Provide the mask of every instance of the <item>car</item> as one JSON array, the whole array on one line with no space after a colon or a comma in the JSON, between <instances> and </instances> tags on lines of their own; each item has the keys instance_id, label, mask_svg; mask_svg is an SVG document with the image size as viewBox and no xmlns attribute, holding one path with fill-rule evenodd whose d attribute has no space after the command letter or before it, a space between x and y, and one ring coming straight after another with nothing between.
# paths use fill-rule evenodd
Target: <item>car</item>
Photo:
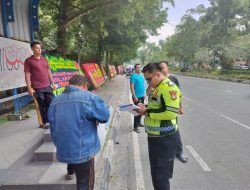
<instances>
[{"instance_id":1,"label":"car","mask_svg":"<svg viewBox=\"0 0 250 190\"><path fill-rule=\"evenodd\" d=\"M237 69L241 69L241 66L239 65L235 65L234 68Z\"/></svg>"},{"instance_id":2,"label":"car","mask_svg":"<svg viewBox=\"0 0 250 190\"><path fill-rule=\"evenodd\" d=\"M247 70L248 68L248 66L247 65L243 65L242 64L241 69Z\"/></svg>"},{"instance_id":3,"label":"car","mask_svg":"<svg viewBox=\"0 0 250 190\"><path fill-rule=\"evenodd\" d=\"M131 76L133 72L133 70L129 68L127 68L126 71L126 76Z\"/></svg>"},{"instance_id":4,"label":"car","mask_svg":"<svg viewBox=\"0 0 250 190\"><path fill-rule=\"evenodd\" d=\"M247 70L248 68L248 66L246 65L235 65L234 68L236 69L240 69Z\"/></svg>"}]
</instances>

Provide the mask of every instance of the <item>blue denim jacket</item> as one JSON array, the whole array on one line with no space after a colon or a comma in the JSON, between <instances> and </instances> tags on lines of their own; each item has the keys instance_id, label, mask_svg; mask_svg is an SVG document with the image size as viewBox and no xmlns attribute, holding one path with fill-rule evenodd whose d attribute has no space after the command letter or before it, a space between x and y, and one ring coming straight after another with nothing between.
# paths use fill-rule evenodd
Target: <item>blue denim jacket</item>
<instances>
[{"instance_id":1,"label":"blue denim jacket","mask_svg":"<svg viewBox=\"0 0 250 190\"><path fill-rule=\"evenodd\" d=\"M88 91L83 90L73 85L68 85L63 93L55 97L51 103L48 112L48 117L50 124L50 128L51 134L53 141L56 146L57 150L57 158L60 162L73 164L85 162L93 158L96 153L100 150L100 143L99 138L97 132L97 126L96 122L103 123L107 122L109 120L110 114L108 106L99 97Z\"/></svg>"}]
</instances>

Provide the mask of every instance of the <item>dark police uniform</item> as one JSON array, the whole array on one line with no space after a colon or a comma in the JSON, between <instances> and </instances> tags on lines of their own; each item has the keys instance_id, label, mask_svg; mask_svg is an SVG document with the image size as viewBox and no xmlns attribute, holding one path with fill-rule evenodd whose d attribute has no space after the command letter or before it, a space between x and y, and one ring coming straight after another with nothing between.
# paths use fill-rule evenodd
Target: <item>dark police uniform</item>
<instances>
[{"instance_id":1,"label":"dark police uniform","mask_svg":"<svg viewBox=\"0 0 250 190\"><path fill-rule=\"evenodd\" d=\"M178 128L177 135L177 143L176 156L178 157L182 155L183 153L183 147L181 138L180 133ZM180 89L180 85L178 80L175 76L171 75L168 77L172 82L174 82ZM177 122L178 124L178 121Z\"/></svg>"}]
</instances>

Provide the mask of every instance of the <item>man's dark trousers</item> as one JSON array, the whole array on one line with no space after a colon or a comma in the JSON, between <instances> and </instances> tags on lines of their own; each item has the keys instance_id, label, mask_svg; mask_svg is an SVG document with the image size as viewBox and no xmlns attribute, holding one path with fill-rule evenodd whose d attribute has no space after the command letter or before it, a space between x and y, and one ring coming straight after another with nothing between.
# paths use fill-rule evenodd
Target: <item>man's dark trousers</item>
<instances>
[{"instance_id":1,"label":"man's dark trousers","mask_svg":"<svg viewBox=\"0 0 250 190\"><path fill-rule=\"evenodd\" d=\"M92 159L86 162L81 163L77 164L68 164L67 169L69 174L71 175L75 173L76 177L77 185L77 190L93 190L94 188L95 175L94 172L94 158L92 158Z\"/></svg>"},{"instance_id":2,"label":"man's dark trousers","mask_svg":"<svg viewBox=\"0 0 250 190\"><path fill-rule=\"evenodd\" d=\"M172 178L174 163L174 158L176 150L177 142L177 135L176 133L171 135L163 137L148 137L148 145L149 157L151 169L151 175L154 188L154 190L170 190L170 186L169 179Z\"/></svg>"},{"instance_id":3,"label":"man's dark trousers","mask_svg":"<svg viewBox=\"0 0 250 190\"><path fill-rule=\"evenodd\" d=\"M134 128L138 128L139 126L140 124L141 126L141 115L137 115L139 116L134 116ZM144 97L142 97L138 98L138 100L136 103L133 99L134 104L137 105L139 103L144 103Z\"/></svg>"},{"instance_id":4,"label":"man's dark trousers","mask_svg":"<svg viewBox=\"0 0 250 190\"><path fill-rule=\"evenodd\" d=\"M51 102L52 102L54 96L53 93L52 88L49 86L44 88L39 89L35 89L35 93L34 95L37 100L39 106L39 110L42 118L43 124L45 124L49 122L47 117L47 113Z\"/></svg>"}]
</instances>

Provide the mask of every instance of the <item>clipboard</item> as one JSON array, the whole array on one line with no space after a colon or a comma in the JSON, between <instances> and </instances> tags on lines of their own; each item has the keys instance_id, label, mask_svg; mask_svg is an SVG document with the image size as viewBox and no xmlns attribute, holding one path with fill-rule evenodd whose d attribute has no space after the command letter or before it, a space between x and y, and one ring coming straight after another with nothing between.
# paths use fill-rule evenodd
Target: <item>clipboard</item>
<instances>
[{"instance_id":1,"label":"clipboard","mask_svg":"<svg viewBox=\"0 0 250 190\"><path fill-rule=\"evenodd\" d=\"M126 104L124 105L120 105L119 108L120 111L127 111L131 113L136 116L140 115L135 111L133 110L138 109L140 109L140 107L133 104Z\"/></svg>"}]
</instances>

